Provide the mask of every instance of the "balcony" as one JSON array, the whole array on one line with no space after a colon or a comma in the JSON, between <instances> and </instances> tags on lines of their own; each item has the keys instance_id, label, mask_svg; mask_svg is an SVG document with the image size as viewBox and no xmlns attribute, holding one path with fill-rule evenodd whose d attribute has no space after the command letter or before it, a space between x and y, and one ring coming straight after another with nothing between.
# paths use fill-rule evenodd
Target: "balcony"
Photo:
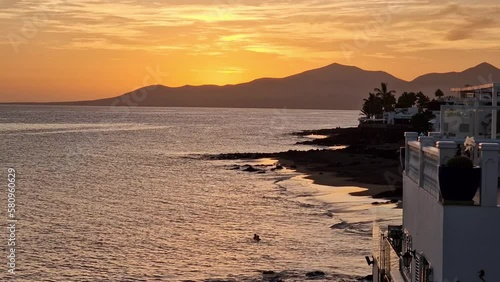
<instances>
[{"instance_id":1,"label":"balcony","mask_svg":"<svg viewBox=\"0 0 500 282\"><path fill-rule=\"evenodd\" d=\"M408 275L403 271L405 277L415 282L431 273L439 281L453 281L454 277L460 277L460 281L474 281L475 272L469 269L482 269L488 267L493 277L500 277L500 269L496 269L500 255L491 251L491 246L496 243L500 235L500 227L495 223L500 222L499 193L498 194L500 140L481 141L474 149L472 156L476 168L480 170L478 176L480 180L475 186L469 200L454 200L448 197L443 186L442 167L457 154L457 146L462 145L465 139L452 139L432 133L428 136L419 136L411 132L405 134L405 150L402 158L405 169L403 173L403 224L404 234L408 234L409 242L403 249L411 250L414 258ZM458 182L451 187L454 192L465 190L464 182ZM463 174L457 172L450 174L451 178L460 179Z\"/></svg>"},{"instance_id":2,"label":"balcony","mask_svg":"<svg viewBox=\"0 0 500 282\"><path fill-rule=\"evenodd\" d=\"M373 275L377 277L375 281L402 282L408 281L403 278L402 273L403 268L402 261L402 247L403 233L402 226L389 226L387 231L382 231L377 224L373 224L373 248L372 250L374 263L376 266L377 273Z\"/></svg>"},{"instance_id":3,"label":"balcony","mask_svg":"<svg viewBox=\"0 0 500 282\"><path fill-rule=\"evenodd\" d=\"M418 137L417 133L406 133L405 152L404 159L405 175L423 190L427 192L430 196L442 203L445 203L439 183L439 168L456 155L457 148L461 144L451 139L445 139L432 133L428 136ZM499 153L500 145L496 142L494 143L481 143L474 150L471 155L475 165L481 169L481 183L478 195L474 199L474 204L484 206L497 206L500 199L498 192L499 160ZM496 141L500 142L500 140L489 140Z\"/></svg>"}]
</instances>

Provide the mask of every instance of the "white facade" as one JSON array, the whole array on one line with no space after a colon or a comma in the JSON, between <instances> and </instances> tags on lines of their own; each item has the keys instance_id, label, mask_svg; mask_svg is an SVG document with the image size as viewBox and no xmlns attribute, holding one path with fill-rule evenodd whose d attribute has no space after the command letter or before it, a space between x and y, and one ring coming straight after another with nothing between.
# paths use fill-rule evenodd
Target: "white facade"
<instances>
[{"instance_id":1,"label":"white facade","mask_svg":"<svg viewBox=\"0 0 500 282\"><path fill-rule=\"evenodd\" d=\"M437 165L441 165L455 154L456 143L449 141L439 141L435 144L431 137L422 137L416 142L416 134L407 134L407 151L406 168L403 177L403 229L405 233L405 241L403 248L415 252L410 269L402 267L402 271L410 281L454 282L458 281L500 281L500 209L498 205L498 150L500 149L498 144L481 144L481 153L482 183L476 205L462 205L451 203L444 203L440 197L438 181ZM429 263L429 267L432 271L431 280L425 280L421 273L424 259ZM484 280L480 279L479 274L484 270Z\"/></svg>"},{"instance_id":2,"label":"white facade","mask_svg":"<svg viewBox=\"0 0 500 282\"><path fill-rule=\"evenodd\" d=\"M500 139L498 124L499 110L498 103L500 100L500 83L491 83L489 84L459 88L454 88L450 90L458 94L460 101L464 106L463 107L449 106L443 106L440 117L441 131L451 136L455 137L476 136L482 138Z\"/></svg>"},{"instance_id":3,"label":"white facade","mask_svg":"<svg viewBox=\"0 0 500 282\"><path fill-rule=\"evenodd\" d=\"M418 113L418 108L416 107L412 107L408 108L395 108L394 111L384 113L384 118L387 124L394 125L402 122L406 123L410 123L409 122L414 115Z\"/></svg>"}]
</instances>

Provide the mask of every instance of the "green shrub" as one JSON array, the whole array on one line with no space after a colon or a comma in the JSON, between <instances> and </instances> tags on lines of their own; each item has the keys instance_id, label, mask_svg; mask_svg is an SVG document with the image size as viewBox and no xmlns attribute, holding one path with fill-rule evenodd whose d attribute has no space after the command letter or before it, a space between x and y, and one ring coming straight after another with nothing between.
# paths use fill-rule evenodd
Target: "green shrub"
<instances>
[{"instance_id":1,"label":"green shrub","mask_svg":"<svg viewBox=\"0 0 500 282\"><path fill-rule=\"evenodd\" d=\"M473 168L473 162L468 158L464 156L456 156L452 158L446 163L447 168L448 167L465 168Z\"/></svg>"},{"instance_id":2,"label":"green shrub","mask_svg":"<svg viewBox=\"0 0 500 282\"><path fill-rule=\"evenodd\" d=\"M420 112L412 116L410 123L413 127L415 131L423 133L430 131L432 129L432 125L430 122L430 120L435 117L434 116L431 111L427 111L423 112Z\"/></svg>"}]
</instances>

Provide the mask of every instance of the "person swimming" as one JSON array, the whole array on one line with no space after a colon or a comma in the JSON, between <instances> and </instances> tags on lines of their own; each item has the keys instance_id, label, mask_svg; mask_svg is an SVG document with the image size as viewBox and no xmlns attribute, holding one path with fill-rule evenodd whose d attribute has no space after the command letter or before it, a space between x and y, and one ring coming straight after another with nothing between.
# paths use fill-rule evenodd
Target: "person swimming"
<instances>
[{"instance_id":1,"label":"person swimming","mask_svg":"<svg viewBox=\"0 0 500 282\"><path fill-rule=\"evenodd\" d=\"M261 241L260 236L256 234L254 234L253 240L257 242Z\"/></svg>"}]
</instances>

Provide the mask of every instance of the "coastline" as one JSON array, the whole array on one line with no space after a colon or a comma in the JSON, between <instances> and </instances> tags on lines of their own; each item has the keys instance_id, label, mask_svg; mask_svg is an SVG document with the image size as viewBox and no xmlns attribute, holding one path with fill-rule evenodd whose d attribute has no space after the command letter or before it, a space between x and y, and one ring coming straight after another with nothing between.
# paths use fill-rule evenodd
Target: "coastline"
<instances>
[{"instance_id":1,"label":"coastline","mask_svg":"<svg viewBox=\"0 0 500 282\"><path fill-rule=\"evenodd\" d=\"M306 151L289 150L285 152L269 153L237 153L210 155L205 157L214 160L245 160L252 161L267 159L265 163L257 165L235 165L230 169L246 171L250 173L263 173L287 168L303 175L315 184L333 187L360 187L364 190L348 192L353 196L365 196L377 199L386 199L388 202L373 202L379 204L400 201L402 193L401 172L398 149L402 141L399 129L390 131L378 129L340 128L331 129L311 130L292 133L291 136L300 137L305 140L296 143L315 146L319 148ZM274 165L271 160L277 160Z\"/></svg>"},{"instance_id":2,"label":"coastline","mask_svg":"<svg viewBox=\"0 0 500 282\"><path fill-rule=\"evenodd\" d=\"M398 172L397 165L392 161L383 159L381 160L372 159L370 155L351 154L340 150L322 150L318 151L308 151L302 156L299 152L295 157L295 153L287 154L285 153L277 158L278 162L285 167L291 168L307 177L304 178L311 180L314 184L333 187L359 187L364 190L358 191L348 192L353 196L367 196L376 199L384 198L391 199L400 199L401 195L400 190L400 182L388 183L388 176L396 176ZM319 156L323 154L325 158Z\"/></svg>"}]
</instances>

